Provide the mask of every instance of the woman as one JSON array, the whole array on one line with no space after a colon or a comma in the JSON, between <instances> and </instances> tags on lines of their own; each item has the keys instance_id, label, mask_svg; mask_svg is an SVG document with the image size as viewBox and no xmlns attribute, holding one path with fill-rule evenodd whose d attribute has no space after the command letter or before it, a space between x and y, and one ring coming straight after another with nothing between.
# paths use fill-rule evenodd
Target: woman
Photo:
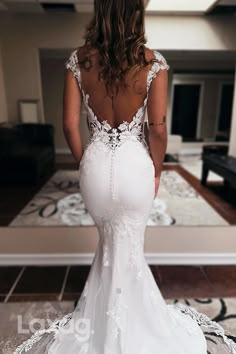
<instances>
[{"instance_id":1,"label":"woman","mask_svg":"<svg viewBox=\"0 0 236 354\"><path fill-rule=\"evenodd\" d=\"M234 353L235 347L234 342L227 338L220 326L192 308L182 305L167 305L162 296L144 257L144 234L149 214L158 189L163 160L166 149L166 123L167 75L168 66L164 57L157 51L145 47L146 40L144 34L144 6L142 0L95 0L95 15L87 30L84 45L72 51L66 63L64 98L63 126L66 139L73 155L78 164L80 189L85 204L97 227L99 234L99 242L83 292L74 310L42 332L36 332L31 338L16 349L15 353L23 353L76 354L80 353L99 354L180 354ZM90 135L90 140L83 150L79 127L82 101L86 105ZM145 110L147 110L149 131L149 147L144 140L144 124ZM215 337L207 342L205 332Z\"/></svg>"}]
</instances>

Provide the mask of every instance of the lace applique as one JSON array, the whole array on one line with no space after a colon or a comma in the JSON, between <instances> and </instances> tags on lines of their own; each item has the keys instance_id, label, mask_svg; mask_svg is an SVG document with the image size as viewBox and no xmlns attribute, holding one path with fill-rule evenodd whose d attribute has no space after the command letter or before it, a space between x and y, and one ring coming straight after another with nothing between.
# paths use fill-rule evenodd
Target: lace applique
<instances>
[{"instance_id":1,"label":"lace applique","mask_svg":"<svg viewBox=\"0 0 236 354\"><path fill-rule=\"evenodd\" d=\"M136 275L136 279L139 280L143 277L143 270L139 270Z\"/></svg>"},{"instance_id":2,"label":"lace applique","mask_svg":"<svg viewBox=\"0 0 236 354\"><path fill-rule=\"evenodd\" d=\"M117 339L121 332L124 332L126 327L126 312L128 308L126 304L121 302L121 298L122 290L121 288L116 288L116 302L113 308L105 312L108 315L112 322L112 338Z\"/></svg>"},{"instance_id":3,"label":"lace applique","mask_svg":"<svg viewBox=\"0 0 236 354\"><path fill-rule=\"evenodd\" d=\"M111 266L112 264L112 258L114 261L117 257L117 254L122 246L124 242L126 233L125 232L121 226L121 224L118 217L116 219L109 217L107 218L103 217L100 224L101 234L103 238L102 242L103 252L103 265L106 266Z\"/></svg>"},{"instance_id":4,"label":"lace applique","mask_svg":"<svg viewBox=\"0 0 236 354\"><path fill-rule=\"evenodd\" d=\"M109 266L110 264L108 254L108 248L107 244L104 243L103 248L103 266Z\"/></svg>"},{"instance_id":5,"label":"lace applique","mask_svg":"<svg viewBox=\"0 0 236 354\"><path fill-rule=\"evenodd\" d=\"M199 330L196 324L189 322L189 320L188 316L185 315L180 317L179 316L178 312L174 311L171 314L171 319L175 324L176 325L182 326L186 329L188 333L192 335L196 334L197 335L199 334Z\"/></svg>"},{"instance_id":6,"label":"lace applique","mask_svg":"<svg viewBox=\"0 0 236 354\"><path fill-rule=\"evenodd\" d=\"M74 50L71 54L65 65L68 70L69 68L77 79L83 96L83 101L89 114L89 129L91 134L87 146L94 141L100 140L102 142L113 150L114 150L124 142L128 139L130 140L141 141L146 145L144 137L144 112L147 100L147 96L142 107L140 107L133 118L131 122L124 121L116 128L111 127L107 120L99 121L97 117L91 108L88 103L89 98L89 94L85 93L81 85L81 74L80 70L78 66L77 50Z\"/></svg>"},{"instance_id":7,"label":"lace applique","mask_svg":"<svg viewBox=\"0 0 236 354\"><path fill-rule=\"evenodd\" d=\"M13 354L19 354L30 351L31 350L34 344L40 341L41 338L46 334L54 333L54 337L61 329L63 327L69 322L72 317L72 312L66 315L60 320L56 320L52 323L48 329L39 330L34 333L28 340L24 341L21 345L17 347Z\"/></svg>"},{"instance_id":8,"label":"lace applique","mask_svg":"<svg viewBox=\"0 0 236 354\"><path fill-rule=\"evenodd\" d=\"M119 212L115 215L110 216L108 211L106 217L102 217L99 223L99 229L100 237L102 237L103 258L102 262L104 266L111 266L115 261L119 259L119 254L128 250L128 254L127 265L131 268L135 268L136 272L135 276L137 280L141 279L143 274L143 258L144 236L140 238L140 225L142 228L142 222L137 220L130 219L129 217L125 216L123 211L121 218L119 216Z\"/></svg>"},{"instance_id":9,"label":"lace applique","mask_svg":"<svg viewBox=\"0 0 236 354\"><path fill-rule=\"evenodd\" d=\"M91 135L90 138L90 143L99 140L109 147L113 150L122 145L127 139L137 141L137 140L145 143L144 134L144 120L143 122L144 115L144 111L147 99L147 96L142 107L140 107L134 116L131 122L124 121L116 128L111 127L107 120L99 121L97 117L93 111L90 107L88 103L89 98L89 94L84 94L84 102L89 114L89 127Z\"/></svg>"},{"instance_id":10,"label":"lace applique","mask_svg":"<svg viewBox=\"0 0 236 354\"><path fill-rule=\"evenodd\" d=\"M185 315L190 315L192 319L196 321L200 327L204 330L204 327L210 335L210 330L215 334L218 336L222 337L223 340L231 350L230 353L232 354L236 354L236 344L231 339L226 336L224 328L217 323L217 322L212 320L206 315L194 309L193 307L179 303L175 303L177 304L168 304L167 306L171 309L175 311L179 311ZM184 317L183 315L183 322L182 319L181 318L180 324L184 322ZM189 330L192 334L190 327Z\"/></svg>"},{"instance_id":11,"label":"lace applique","mask_svg":"<svg viewBox=\"0 0 236 354\"><path fill-rule=\"evenodd\" d=\"M128 233L130 241L130 247L129 266L136 269L136 279L139 280L142 278L143 274L143 270L144 252L143 247L144 249L144 233L141 237L140 234L140 229L142 229L142 222L137 220L132 220L128 218L127 222L126 220L126 225L129 225L128 229Z\"/></svg>"},{"instance_id":12,"label":"lace applique","mask_svg":"<svg viewBox=\"0 0 236 354\"><path fill-rule=\"evenodd\" d=\"M81 311L81 305L85 306L86 299L88 291L89 282L87 279L83 290L83 291L76 307L74 311L67 314L61 319L60 320L56 319L47 329L38 330L28 339L20 344L13 353L14 354L21 354L27 352L32 349L35 343L39 342L44 335L53 333L54 335L54 340L56 336L60 336L62 332L62 329L66 326L76 313L76 312ZM86 344L81 348L80 352L81 354L85 354L88 352L88 348Z\"/></svg>"},{"instance_id":13,"label":"lace applique","mask_svg":"<svg viewBox=\"0 0 236 354\"><path fill-rule=\"evenodd\" d=\"M72 71L73 75L78 81L78 82L80 86L81 80L81 73L78 67L77 49L73 50L65 64L66 69L70 69Z\"/></svg>"},{"instance_id":14,"label":"lace applique","mask_svg":"<svg viewBox=\"0 0 236 354\"><path fill-rule=\"evenodd\" d=\"M82 93L84 103L88 112L89 125L90 135L89 143L99 140L109 147L113 150L122 145L126 140L132 141L141 141L147 149L148 146L145 140L144 131L144 123L145 115L144 115L148 97L149 88L153 78L156 77L157 72L161 69L169 70L169 65L167 65L165 58L159 52L155 50L154 51L155 58L159 60L159 63L154 63L148 73L147 78L147 94L142 106L138 109L131 122L124 121L116 128L112 128L110 124L105 120L99 121L97 117L91 108L88 103L89 98L89 94L84 92L81 83L81 73L78 65L77 50L76 48L71 54L69 58L66 62L66 68L71 70L73 74L77 79Z\"/></svg>"},{"instance_id":15,"label":"lace applique","mask_svg":"<svg viewBox=\"0 0 236 354\"><path fill-rule=\"evenodd\" d=\"M152 81L156 76L160 69L161 70L169 70L169 66L166 61L166 60L161 53L156 50L154 50L154 54L156 59L159 60L159 64L158 62L153 63L152 67L151 68L148 73L147 80L147 90L149 91L150 86Z\"/></svg>"},{"instance_id":16,"label":"lace applique","mask_svg":"<svg viewBox=\"0 0 236 354\"><path fill-rule=\"evenodd\" d=\"M136 267L136 279L139 280L142 278L143 274L143 244L142 240L132 237L131 240L129 265L131 266L129 267Z\"/></svg>"}]
</instances>

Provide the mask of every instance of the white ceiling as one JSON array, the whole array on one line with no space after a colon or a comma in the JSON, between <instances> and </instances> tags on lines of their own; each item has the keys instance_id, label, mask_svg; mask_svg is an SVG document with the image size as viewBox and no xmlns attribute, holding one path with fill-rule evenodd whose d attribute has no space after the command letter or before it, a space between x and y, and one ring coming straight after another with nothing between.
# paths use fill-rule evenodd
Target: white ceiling
<instances>
[{"instance_id":1,"label":"white ceiling","mask_svg":"<svg viewBox=\"0 0 236 354\"><path fill-rule=\"evenodd\" d=\"M52 4L64 4L68 5L73 4L76 12L80 13L87 12L92 12L93 10L93 0L0 0L0 10L7 10L13 12L44 12L44 10L42 6L41 7L41 3Z\"/></svg>"},{"instance_id":2,"label":"white ceiling","mask_svg":"<svg viewBox=\"0 0 236 354\"><path fill-rule=\"evenodd\" d=\"M236 0L145 0L146 5L146 13L153 14L163 14L167 13L180 14L189 14L193 13L197 14L206 12L210 9L217 5L222 6L236 6ZM68 5L73 4L76 12L80 13L89 12L93 12L93 0L0 0L0 11L21 12L37 12L42 13L45 11L41 5L41 3L52 4L64 4Z\"/></svg>"},{"instance_id":3,"label":"white ceiling","mask_svg":"<svg viewBox=\"0 0 236 354\"><path fill-rule=\"evenodd\" d=\"M217 0L199 0L195 1L185 0L150 0L147 6L146 11L149 12L149 11L159 13L173 12L178 13L176 12L184 13L188 12L195 13L203 13L207 11L219 1Z\"/></svg>"},{"instance_id":4,"label":"white ceiling","mask_svg":"<svg viewBox=\"0 0 236 354\"><path fill-rule=\"evenodd\" d=\"M93 12L93 0L79 0L81 1L76 1L75 4L75 8L78 13L89 12Z\"/></svg>"}]
</instances>

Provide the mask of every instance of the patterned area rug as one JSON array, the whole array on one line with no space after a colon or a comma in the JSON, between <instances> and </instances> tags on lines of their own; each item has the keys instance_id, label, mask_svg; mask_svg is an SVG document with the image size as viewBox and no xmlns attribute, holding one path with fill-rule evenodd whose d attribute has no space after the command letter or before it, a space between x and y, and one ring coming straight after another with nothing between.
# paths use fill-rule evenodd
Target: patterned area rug
<instances>
[{"instance_id":1,"label":"patterned area rug","mask_svg":"<svg viewBox=\"0 0 236 354\"><path fill-rule=\"evenodd\" d=\"M0 304L1 321L0 322L0 353L5 354L12 354L13 350L24 340L28 338L30 334L18 334L17 324L22 320L19 328L23 328L25 330L29 329L29 324L31 320L40 319L36 321L33 330L47 327L54 319L63 317L63 315L72 311L75 305L73 301L58 302L12 302L4 304ZM236 298L217 298L207 299L203 298L201 299L167 299L166 302L170 304L172 303L179 302L189 305L193 307L221 325L224 329L226 334L236 342ZM212 340L211 336L209 333L207 340Z\"/></svg>"},{"instance_id":2,"label":"patterned area rug","mask_svg":"<svg viewBox=\"0 0 236 354\"><path fill-rule=\"evenodd\" d=\"M34 197L12 221L8 226L29 226L74 225L79 226L94 225L94 222L85 207L79 189L78 175L77 170L58 170ZM163 171L159 188L158 195L153 202L153 207L147 225L152 226L164 225L168 226L175 225L229 225L197 192L194 188L175 171Z\"/></svg>"}]
</instances>

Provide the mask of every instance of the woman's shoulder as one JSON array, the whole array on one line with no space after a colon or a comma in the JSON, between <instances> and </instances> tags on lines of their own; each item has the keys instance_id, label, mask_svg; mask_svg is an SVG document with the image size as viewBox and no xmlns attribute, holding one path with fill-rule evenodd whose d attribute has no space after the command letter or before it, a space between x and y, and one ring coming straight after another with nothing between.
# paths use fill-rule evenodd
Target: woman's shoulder
<instances>
[{"instance_id":1,"label":"woman's shoulder","mask_svg":"<svg viewBox=\"0 0 236 354\"><path fill-rule=\"evenodd\" d=\"M99 53L99 49L95 47L87 47L84 45L82 46L80 46L76 48L76 52L78 56L78 57L82 57L90 55L95 55Z\"/></svg>"},{"instance_id":2,"label":"woman's shoulder","mask_svg":"<svg viewBox=\"0 0 236 354\"><path fill-rule=\"evenodd\" d=\"M88 49L84 46L76 46L78 47L74 47L70 52L66 62L69 66L69 63L75 65L79 65L77 64L85 59L83 58L94 56L97 52L98 51L96 48Z\"/></svg>"},{"instance_id":3,"label":"woman's shoulder","mask_svg":"<svg viewBox=\"0 0 236 354\"><path fill-rule=\"evenodd\" d=\"M165 57L158 49L153 49L147 48L148 50L148 55L150 56L149 60L152 59L157 59L157 63L156 61L153 65L154 70L164 69L168 70L169 68L169 66Z\"/></svg>"},{"instance_id":4,"label":"woman's shoulder","mask_svg":"<svg viewBox=\"0 0 236 354\"><path fill-rule=\"evenodd\" d=\"M151 59L162 59L166 60L164 56L158 49L154 49L147 47L145 47L145 53L146 59L150 60Z\"/></svg>"}]
</instances>

